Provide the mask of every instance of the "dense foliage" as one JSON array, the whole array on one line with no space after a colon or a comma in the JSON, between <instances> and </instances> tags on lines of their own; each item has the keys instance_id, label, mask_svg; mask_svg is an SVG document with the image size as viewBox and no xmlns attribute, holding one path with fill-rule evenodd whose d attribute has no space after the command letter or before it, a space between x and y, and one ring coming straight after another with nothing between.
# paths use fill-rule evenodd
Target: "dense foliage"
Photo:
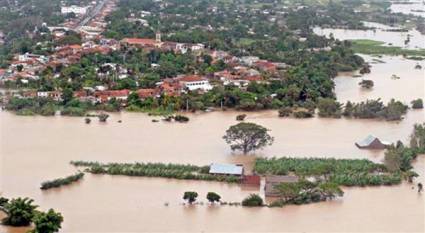
<instances>
[{"instance_id":1,"label":"dense foliage","mask_svg":"<svg viewBox=\"0 0 425 233\"><path fill-rule=\"evenodd\" d=\"M353 104L354 103L348 102L346 103L343 114L344 116L357 118L364 119L378 118L385 119L390 121L397 120L401 120L403 115L406 114L408 107L401 102L393 99L385 106L379 98L375 100L368 100Z\"/></svg>"},{"instance_id":2,"label":"dense foliage","mask_svg":"<svg viewBox=\"0 0 425 233\"><path fill-rule=\"evenodd\" d=\"M245 154L251 151L260 149L264 147L273 143L273 137L268 134L268 129L254 123L248 123L242 122L230 127L226 132L223 138L230 146L232 150L241 150Z\"/></svg>"},{"instance_id":3,"label":"dense foliage","mask_svg":"<svg viewBox=\"0 0 425 233\"><path fill-rule=\"evenodd\" d=\"M135 176L158 177L179 179L194 180L220 181L223 182L239 182L240 178L236 176L227 176L213 175L209 174L209 166L182 165L176 164L150 163L111 163L105 164L94 162L76 161L72 161L71 164L77 166L87 167L87 171L94 174L124 175L131 176Z\"/></svg>"},{"instance_id":4,"label":"dense foliage","mask_svg":"<svg viewBox=\"0 0 425 233\"><path fill-rule=\"evenodd\" d=\"M65 177L66 178L59 178L54 180L42 182L40 189L47 189L59 187L64 185L68 185L79 180L83 178L84 174L85 173L79 172L79 173Z\"/></svg>"},{"instance_id":5,"label":"dense foliage","mask_svg":"<svg viewBox=\"0 0 425 233\"><path fill-rule=\"evenodd\" d=\"M57 232L59 231L61 227L61 223L63 222L63 217L60 213L56 212L52 209L50 209L46 212L36 212L35 217L34 215L33 221L35 225L35 228L29 233L52 233Z\"/></svg>"},{"instance_id":6,"label":"dense foliage","mask_svg":"<svg viewBox=\"0 0 425 233\"><path fill-rule=\"evenodd\" d=\"M190 191L188 191L184 193L183 198L183 199L188 201L189 204L191 204L196 201L197 196L198 198L198 193L196 192Z\"/></svg>"},{"instance_id":7,"label":"dense foliage","mask_svg":"<svg viewBox=\"0 0 425 233\"><path fill-rule=\"evenodd\" d=\"M249 196L242 200L242 206L251 207L263 206L264 202L263 200L259 195L255 194L250 194Z\"/></svg>"},{"instance_id":8,"label":"dense foliage","mask_svg":"<svg viewBox=\"0 0 425 233\"><path fill-rule=\"evenodd\" d=\"M12 199L4 205L4 209L5 209L7 213L7 217L6 218L2 220L2 223L6 225L17 226L29 226L34 216L34 211L36 210L37 206L33 204L33 200L28 198L15 198L17 199Z\"/></svg>"},{"instance_id":9,"label":"dense foliage","mask_svg":"<svg viewBox=\"0 0 425 233\"><path fill-rule=\"evenodd\" d=\"M282 183L275 186L275 189L277 189L279 194L279 199L271 204L271 206L282 206L288 204L305 204L315 202L330 200L338 196L342 196L343 192L337 184L328 182L322 183L316 183L305 180L300 180L302 181L291 183Z\"/></svg>"},{"instance_id":10,"label":"dense foliage","mask_svg":"<svg viewBox=\"0 0 425 233\"><path fill-rule=\"evenodd\" d=\"M261 158L256 158L254 169L258 174L267 175L286 175L292 173L301 177L314 177L320 180L325 180L339 185L350 186L386 185L397 184L401 182L401 175L396 172L392 172L388 171L385 165L374 163L368 160L339 159L329 158L330 159L320 158L290 158L284 157L282 158L273 158L269 159Z\"/></svg>"}]
</instances>

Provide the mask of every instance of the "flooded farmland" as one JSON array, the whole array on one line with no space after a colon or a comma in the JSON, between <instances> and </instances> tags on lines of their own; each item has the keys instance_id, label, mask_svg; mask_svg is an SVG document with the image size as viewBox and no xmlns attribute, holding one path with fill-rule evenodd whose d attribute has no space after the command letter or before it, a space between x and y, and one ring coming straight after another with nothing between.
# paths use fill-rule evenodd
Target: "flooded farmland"
<instances>
[{"instance_id":1,"label":"flooded farmland","mask_svg":"<svg viewBox=\"0 0 425 233\"><path fill-rule=\"evenodd\" d=\"M184 191L192 190L199 192L201 202L208 191L218 192L225 201L240 201L251 193L258 193L258 189L238 185L213 182L172 180L168 179L95 175L87 174L82 181L64 188L41 191L38 186L43 181L72 174L78 170L68 164L72 160L81 160L107 162L157 162L188 163L206 166L212 162L241 163L251 168L255 156L271 157L276 156L308 157L365 158L381 163L384 151L364 151L354 146L354 142L372 134L386 141L395 142L400 139L406 143L414 125L425 120L425 112L421 110L410 110L402 122L391 122L372 120L338 119L279 119L276 111L248 113L247 121L261 124L270 129L276 141L272 146L249 156L243 156L232 153L221 137L229 126L235 124L237 112L220 112L189 114L190 122L186 124L151 122L155 117L134 113L113 113L107 123L93 122L89 125L84 124L84 118L60 117L20 117L8 112L0 112L0 194L9 197L27 196L34 199L41 209L54 208L65 216L62 232L144 232L175 231L179 229L183 232L223 232L231 230L245 232L322 232L425 232L425 204L424 195L418 195L413 183L389 187L344 188L345 196L334 201L298 206L287 206L283 208L246 208L231 206L220 207L207 205L183 206L181 197ZM416 62L398 57L381 57L382 62L371 62L375 58L364 56L371 63L373 72L362 77L375 81L375 87L369 91L361 90L358 84L361 78L355 78L350 74L343 74L335 79L337 98L342 102L349 100L356 102L372 98L380 98L386 102L392 98L408 103L413 99L425 96L424 83L424 70L414 70ZM424 182L425 157L421 156L414 164L415 169L421 176L416 182ZM7 228L0 225L0 232L12 233L25 232L27 228ZM397 80L391 79L392 73L401 77Z\"/></svg>"},{"instance_id":2,"label":"flooded farmland","mask_svg":"<svg viewBox=\"0 0 425 233\"><path fill-rule=\"evenodd\" d=\"M35 199L42 209L53 208L61 211L65 218L62 232L135 232L172 231L183 228L185 232L214 232L232 229L239 231L298 231L307 232L320 231L401 232L424 232L424 195L418 195L411 184L388 187L356 188L344 188L345 194L343 198L334 201L300 206L290 206L275 209L231 207L212 207L207 205L183 206L181 198L183 192L189 190L198 191L201 201L207 192L214 191L220 194L225 201L239 201L251 193L258 193L257 189L232 184L133 177L86 175L82 181L67 187L42 192L38 187L43 180L69 175L77 170L68 164L70 160L84 160L108 162L167 162L206 165L212 162L242 163L250 167L255 156L233 155L221 137L229 126L236 123L236 112L217 112L188 115L192 119L186 124L160 122L156 123L150 122L153 118L143 114L129 113L113 114L106 124L95 122L87 126L81 118L59 117L20 117L7 112L1 112L1 193L9 197L28 196ZM247 121L259 123L270 129L275 139L274 145L259 152L255 155L268 157L275 156L357 158L367 158L380 163L383 158L383 152L358 150L353 143L371 133L392 143L399 139L407 140L414 124L424 121L424 111L409 111L404 120L399 122L341 119L280 119L274 111L248 113ZM346 92L351 88L357 90L356 83L350 84L352 77L342 76L336 78L336 91L339 99L356 101L379 96L385 100L390 96L401 97L405 101L424 95L423 83L424 78L419 71L405 76L415 81L415 88L409 87L410 82L399 82L397 92L382 81L385 88L378 88L381 79L389 78L380 71L395 67L393 62L401 62L399 69L412 70L411 63L392 58L381 64L373 64L370 78L376 79L376 89L366 93ZM415 171L421 174L420 181L424 183L425 158L421 157L414 163ZM0 228L4 232L24 232L24 229Z\"/></svg>"}]
</instances>

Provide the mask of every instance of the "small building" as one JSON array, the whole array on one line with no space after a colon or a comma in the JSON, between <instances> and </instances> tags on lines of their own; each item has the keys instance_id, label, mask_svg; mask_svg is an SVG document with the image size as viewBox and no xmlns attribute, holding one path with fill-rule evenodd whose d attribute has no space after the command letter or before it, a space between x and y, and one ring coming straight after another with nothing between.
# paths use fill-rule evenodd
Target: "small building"
<instances>
[{"instance_id":1,"label":"small building","mask_svg":"<svg viewBox=\"0 0 425 233\"><path fill-rule=\"evenodd\" d=\"M211 164L209 172L210 174L221 175L231 175L242 176L243 174L244 169L242 165L226 164L222 164L215 163Z\"/></svg>"},{"instance_id":2,"label":"small building","mask_svg":"<svg viewBox=\"0 0 425 233\"><path fill-rule=\"evenodd\" d=\"M283 183L295 183L299 181L299 178L296 176L290 175L278 176L274 175L276 176L266 176L265 179L265 184L264 189L266 198L267 197L277 197L279 196L279 192L275 189L275 186L280 184Z\"/></svg>"},{"instance_id":3,"label":"small building","mask_svg":"<svg viewBox=\"0 0 425 233\"><path fill-rule=\"evenodd\" d=\"M386 147L390 145L390 143L382 141L376 137L372 135L370 135L361 141L355 143L356 146L361 149L385 149Z\"/></svg>"},{"instance_id":4,"label":"small building","mask_svg":"<svg viewBox=\"0 0 425 233\"><path fill-rule=\"evenodd\" d=\"M178 79L178 81L191 91L196 90L208 91L212 89L213 88L212 86L206 78L196 75L186 75L188 76L184 76Z\"/></svg>"}]
</instances>

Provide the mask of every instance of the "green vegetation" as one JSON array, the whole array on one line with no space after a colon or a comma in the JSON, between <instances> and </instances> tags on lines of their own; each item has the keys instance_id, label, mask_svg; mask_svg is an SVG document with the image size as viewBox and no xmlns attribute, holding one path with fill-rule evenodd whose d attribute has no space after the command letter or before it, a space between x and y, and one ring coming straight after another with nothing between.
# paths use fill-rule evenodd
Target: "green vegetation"
<instances>
[{"instance_id":1,"label":"green vegetation","mask_svg":"<svg viewBox=\"0 0 425 233\"><path fill-rule=\"evenodd\" d=\"M351 40L352 45L352 49L357 53L365 54L380 55L392 55L415 56L425 56L425 51L424 49L414 50L404 49L400 47L390 46L383 46L384 42L369 40L365 39L362 39L358 40Z\"/></svg>"},{"instance_id":2,"label":"green vegetation","mask_svg":"<svg viewBox=\"0 0 425 233\"><path fill-rule=\"evenodd\" d=\"M33 200L28 198L15 198L17 199L12 199L8 202L4 204L4 209L6 210L7 216L6 218L2 220L3 225L18 226L29 226L34 216L34 212L38 206L34 205L33 204Z\"/></svg>"},{"instance_id":3,"label":"green vegetation","mask_svg":"<svg viewBox=\"0 0 425 233\"><path fill-rule=\"evenodd\" d=\"M241 150L245 155L251 151L259 149L272 144L274 139L268 133L269 130L261 126L254 123L248 123L242 122L230 127L226 132L223 138L230 146L232 150Z\"/></svg>"},{"instance_id":4,"label":"green vegetation","mask_svg":"<svg viewBox=\"0 0 425 233\"><path fill-rule=\"evenodd\" d=\"M46 190L47 189L59 187L64 185L68 185L79 180L83 178L84 174L84 173L81 172L77 173L78 174L68 176L64 178L59 178L54 180L42 182L40 189Z\"/></svg>"},{"instance_id":5,"label":"green vegetation","mask_svg":"<svg viewBox=\"0 0 425 233\"><path fill-rule=\"evenodd\" d=\"M209 202L212 203L216 202L220 202L221 196L214 192L208 192L206 197Z\"/></svg>"},{"instance_id":6,"label":"green vegetation","mask_svg":"<svg viewBox=\"0 0 425 233\"><path fill-rule=\"evenodd\" d=\"M359 84L362 88L369 89L370 89L374 86L374 82L371 80L365 80L363 79Z\"/></svg>"},{"instance_id":7,"label":"green vegetation","mask_svg":"<svg viewBox=\"0 0 425 233\"><path fill-rule=\"evenodd\" d=\"M322 117L327 117L340 118L342 113L341 114L342 111L341 107L343 106L335 100L330 98L323 98L319 99L317 106L319 112L318 113L319 116Z\"/></svg>"},{"instance_id":8,"label":"green vegetation","mask_svg":"<svg viewBox=\"0 0 425 233\"><path fill-rule=\"evenodd\" d=\"M423 100L420 98L412 101L411 100L412 108L415 109L422 109L423 107Z\"/></svg>"},{"instance_id":9,"label":"green vegetation","mask_svg":"<svg viewBox=\"0 0 425 233\"><path fill-rule=\"evenodd\" d=\"M0 210L4 211L7 216L2 220L2 224L6 225L15 226L28 226L34 223L34 229L28 232L31 233L51 233L58 232L61 227L61 223L63 222L63 218L61 214L51 209L47 212L42 212L37 210L37 206L33 204L33 200L28 198L18 198L9 200L9 199L0 196Z\"/></svg>"},{"instance_id":10,"label":"green vegetation","mask_svg":"<svg viewBox=\"0 0 425 233\"><path fill-rule=\"evenodd\" d=\"M391 172L382 164L377 164L365 159L361 160L343 159L335 159L331 158L327 159L321 158L290 158L284 157L282 158L273 158L269 159L261 158L256 158L254 169L258 174L265 175L281 175L294 174L300 177L314 177L319 180L323 180L340 185L349 186L362 186L389 185L401 183L401 174L397 172Z\"/></svg>"},{"instance_id":11,"label":"green vegetation","mask_svg":"<svg viewBox=\"0 0 425 233\"><path fill-rule=\"evenodd\" d=\"M188 191L184 193L183 199L188 201L189 204L191 204L196 201L197 196L198 198L198 193L196 192L190 191Z\"/></svg>"},{"instance_id":12,"label":"green vegetation","mask_svg":"<svg viewBox=\"0 0 425 233\"><path fill-rule=\"evenodd\" d=\"M57 212L56 213L53 209L49 209L48 212L41 212L37 211L34 216L33 221L35 225L35 228L29 233L51 233L58 232L61 228L61 223L63 222L63 218L61 214Z\"/></svg>"},{"instance_id":13,"label":"green vegetation","mask_svg":"<svg viewBox=\"0 0 425 233\"><path fill-rule=\"evenodd\" d=\"M249 196L245 198L242 202L242 206L250 207L254 207L263 206L264 204L263 200L259 195L255 194L250 194Z\"/></svg>"},{"instance_id":14,"label":"green vegetation","mask_svg":"<svg viewBox=\"0 0 425 233\"><path fill-rule=\"evenodd\" d=\"M408 107L399 101L396 101L393 99L385 106L381 100L377 99L378 100L367 100L367 101L354 104L350 102L346 103L343 115L347 117L352 117L356 118L365 119L379 118L391 121L398 120L402 120L402 115L406 114Z\"/></svg>"},{"instance_id":15,"label":"green vegetation","mask_svg":"<svg viewBox=\"0 0 425 233\"><path fill-rule=\"evenodd\" d=\"M275 186L279 193L279 199L269 205L272 207L281 206L288 204L297 204L297 205L323 201L330 200L338 196L342 196L343 192L337 184L328 182L322 183L314 183L306 180L302 180L294 183L282 183Z\"/></svg>"},{"instance_id":16,"label":"green vegetation","mask_svg":"<svg viewBox=\"0 0 425 233\"><path fill-rule=\"evenodd\" d=\"M411 135L410 140L410 147L416 151L416 152L421 154L425 153L425 123L421 123L423 124L415 124L414 129Z\"/></svg>"},{"instance_id":17,"label":"green vegetation","mask_svg":"<svg viewBox=\"0 0 425 233\"><path fill-rule=\"evenodd\" d=\"M216 181L234 183L239 182L240 178L236 176L227 176L213 175L209 174L209 166L182 165L176 164L150 163L112 163L104 164L96 162L72 161L71 164L75 166L87 167L86 171L95 174L123 175L130 176L158 177L179 179L192 180L197 180Z\"/></svg>"}]
</instances>

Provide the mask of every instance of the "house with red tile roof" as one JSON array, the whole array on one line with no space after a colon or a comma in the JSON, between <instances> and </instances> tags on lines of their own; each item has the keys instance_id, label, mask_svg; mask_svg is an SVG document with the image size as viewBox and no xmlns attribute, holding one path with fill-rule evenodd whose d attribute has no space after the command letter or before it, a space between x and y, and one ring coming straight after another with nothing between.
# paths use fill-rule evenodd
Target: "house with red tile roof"
<instances>
[{"instance_id":1,"label":"house with red tile roof","mask_svg":"<svg viewBox=\"0 0 425 233\"><path fill-rule=\"evenodd\" d=\"M196 90L208 91L212 89L213 88L212 86L206 78L198 75L187 75L179 77L176 79L186 88L191 91Z\"/></svg>"}]
</instances>

